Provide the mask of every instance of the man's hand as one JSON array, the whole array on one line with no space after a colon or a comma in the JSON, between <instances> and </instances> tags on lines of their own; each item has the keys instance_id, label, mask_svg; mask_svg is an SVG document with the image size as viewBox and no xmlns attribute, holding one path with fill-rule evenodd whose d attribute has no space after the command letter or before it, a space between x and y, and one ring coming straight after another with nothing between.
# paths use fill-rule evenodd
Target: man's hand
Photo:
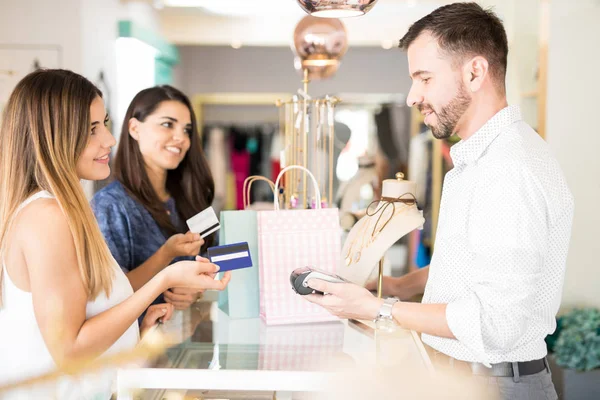
<instances>
[{"instance_id":1,"label":"man's hand","mask_svg":"<svg viewBox=\"0 0 600 400\"><path fill-rule=\"evenodd\" d=\"M315 290L327 293L324 295L313 294L304 296L310 302L321 305L331 313L341 318L358 319L375 319L378 315L380 307L383 303L383 299L379 299L375 297L366 289L357 285L349 283L334 283L328 282L318 279L312 279L308 281L308 286Z\"/></svg>"},{"instance_id":2,"label":"man's hand","mask_svg":"<svg viewBox=\"0 0 600 400\"><path fill-rule=\"evenodd\" d=\"M388 276L384 276L382 280L382 296L393 296L402 297L401 288L400 281L401 283L401 278L392 277ZM378 291L378 279L376 278L366 283L365 288L371 291Z\"/></svg>"},{"instance_id":3,"label":"man's hand","mask_svg":"<svg viewBox=\"0 0 600 400\"><path fill-rule=\"evenodd\" d=\"M402 301L408 300L417 295L423 294L428 279L429 267L425 267L407 274L401 277L395 277L383 276L382 295L386 297L391 296L399 298ZM368 290L377 290L378 280L374 279L365 285Z\"/></svg>"}]
</instances>

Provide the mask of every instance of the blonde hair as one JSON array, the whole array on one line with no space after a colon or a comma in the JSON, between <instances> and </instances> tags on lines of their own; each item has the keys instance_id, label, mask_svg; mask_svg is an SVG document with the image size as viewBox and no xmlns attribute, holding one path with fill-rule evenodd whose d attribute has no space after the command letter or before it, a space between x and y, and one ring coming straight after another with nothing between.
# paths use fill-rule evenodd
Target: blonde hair
<instances>
[{"instance_id":1,"label":"blonde hair","mask_svg":"<svg viewBox=\"0 0 600 400\"><path fill-rule=\"evenodd\" d=\"M94 98L102 96L100 91L84 77L67 70L39 70L28 75L19 82L11 95L4 111L0 131L0 253L4 251L11 222L19 205L33 194L41 190L46 190L54 196L67 219L74 242L80 275L90 299L94 299L102 292L109 296L114 275L112 258L84 192L76 172L76 162L88 143L90 127L90 107ZM3 263L0 263L0 308L2 304L1 284Z\"/></svg>"}]
</instances>

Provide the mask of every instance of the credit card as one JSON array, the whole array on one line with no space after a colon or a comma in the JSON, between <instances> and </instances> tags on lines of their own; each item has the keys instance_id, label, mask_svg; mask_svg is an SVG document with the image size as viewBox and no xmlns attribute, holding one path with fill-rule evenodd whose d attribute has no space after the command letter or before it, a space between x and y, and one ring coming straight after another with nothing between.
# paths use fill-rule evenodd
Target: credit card
<instances>
[{"instance_id":1,"label":"credit card","mask_svg":"<svg viewBox=\"0 0 600 400\"><path fill-rule=\"evenodd\" d=\"M220 224L215 212L211 206L207 208L193 217L187 220L186 222L191 232L200 234L203 239L220 229Z\"/></svg>"},{"instance_id":2,"label":"credit card","mask_svg":"<svg viewBox=\"0 0 600 400\"><path fill-rule=\"evenodd\" d=\"M228 245L210 247L207 251L209 260L214 264L218 265L220 268L219 272L229 271L239 269L253 267L248 244L247 242L242 242Z\"/></svg>"}]
</instances>

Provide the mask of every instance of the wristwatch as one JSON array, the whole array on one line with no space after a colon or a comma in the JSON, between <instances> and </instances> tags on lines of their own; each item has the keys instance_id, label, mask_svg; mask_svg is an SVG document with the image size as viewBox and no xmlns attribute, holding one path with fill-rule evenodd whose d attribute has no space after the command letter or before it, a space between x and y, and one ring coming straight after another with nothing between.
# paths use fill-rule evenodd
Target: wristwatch
<instances>
[{"instance_id":1,"label":"wristwatch","mask_svg":"<svg viewBox=\"0 0 600 400\"><path fill-rule=\"evenodd\" d=\"M385 299L380 309L377 317L375 320L375 322L383 327L392 327L395 325L392 313L392 309L395 303L399 302L399 299L392 297Z\"/></svg>"}]
</instances>

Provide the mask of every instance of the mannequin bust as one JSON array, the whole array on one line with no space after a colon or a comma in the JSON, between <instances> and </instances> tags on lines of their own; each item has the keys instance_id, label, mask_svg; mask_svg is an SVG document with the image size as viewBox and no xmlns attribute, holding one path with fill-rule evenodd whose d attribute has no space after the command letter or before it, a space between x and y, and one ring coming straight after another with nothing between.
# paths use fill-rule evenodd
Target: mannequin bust
<instances>
[{"instance_id":1,"label":"mannequin bust","mask_svg":"<svg viewBox=\"0 0 600 400\"><path fill-rule=\"evenodd\" d=\"M357 222L349 233L342 250L341 264L338 269L338 275L356 284L364 286L372 274L379 261L383 258L387 250L402 237L416 229L421 229L425 221L415 201L416 186L414 182L404 180L404 175L398 172L395 179L384 180L382 184L382 198L377 202L373 202L367 211L366 215Z\"/></svg>"}]
</instances>

